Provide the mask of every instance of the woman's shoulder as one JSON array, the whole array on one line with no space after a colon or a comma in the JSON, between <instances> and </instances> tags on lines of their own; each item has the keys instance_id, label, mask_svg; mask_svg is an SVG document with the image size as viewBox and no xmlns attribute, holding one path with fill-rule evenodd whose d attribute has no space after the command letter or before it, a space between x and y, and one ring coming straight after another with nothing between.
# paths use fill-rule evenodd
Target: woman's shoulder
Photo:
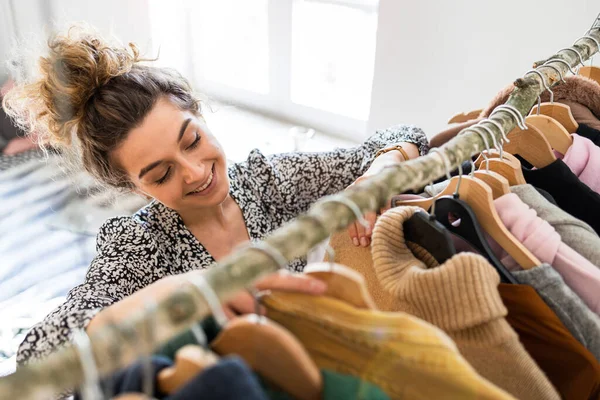
<instances>
[{"instance_id":1,"label":"woman's shoulder","mask_svg":"<svg viewBox=\"0 0 600 400\"><path fill-rule=\"evenodd\" d=\"M114 244L131 245L148 245L157 240L159 236L170 236L162 234L171 230L171 226L176 224L176 216L172 215L173 212L157 201L153 201L132 215L112 217L105 221L99 230L97 237L97 247L100 249L110 243Z\"/></svg>"}]
</instances>

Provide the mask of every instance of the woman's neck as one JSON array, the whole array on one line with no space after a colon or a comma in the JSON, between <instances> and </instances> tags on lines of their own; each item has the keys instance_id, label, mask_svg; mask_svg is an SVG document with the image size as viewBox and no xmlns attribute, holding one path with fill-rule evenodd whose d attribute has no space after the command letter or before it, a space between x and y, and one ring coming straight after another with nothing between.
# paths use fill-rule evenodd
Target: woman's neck
<instances>
[{"instance_id":1,"label":"woman's neck","mask_svg":"<svg viewBox=\"0 0 600 400\"><path fill-rule=\"evenodd\" d=\"M218 226L224 228L226 228L228 224L228 211L233 200L229 195L228 195L223 202L213 207L194 210L187 210L184 212L180 212L181 217L183 220L185 225L190 228L200 226Z\"/></svg>"}]
</instances>

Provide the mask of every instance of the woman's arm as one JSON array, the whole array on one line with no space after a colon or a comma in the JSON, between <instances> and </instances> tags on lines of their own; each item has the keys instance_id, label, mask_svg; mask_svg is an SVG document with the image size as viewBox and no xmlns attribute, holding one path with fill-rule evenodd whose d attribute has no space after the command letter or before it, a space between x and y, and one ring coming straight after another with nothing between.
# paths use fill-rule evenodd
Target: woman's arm
<instances>
[{"instance_id":1,"label":"woman's arm","mask_svg":"<svg viewBox=\"0 0 600 400\"><path fill-rule=\"evenodd\" d=\"M407 153L413 158L428 151L427 139L422 130L414 126L400 125L377 132L357 147L324 152L306 153L291 153L266 156L257 151L252 152L247 161L237 164L233 167L233 173L243 182L246 189L253 192L260 201L273 212L278 212L288 220L296 217L307 210L316 201L322 197L342 191L366 173L382 167L388 163L400 161L401 152L393 151L382 155L374 162L376 153L382 149L397 144L402 144Z\"/></svg>"}]
</instances>

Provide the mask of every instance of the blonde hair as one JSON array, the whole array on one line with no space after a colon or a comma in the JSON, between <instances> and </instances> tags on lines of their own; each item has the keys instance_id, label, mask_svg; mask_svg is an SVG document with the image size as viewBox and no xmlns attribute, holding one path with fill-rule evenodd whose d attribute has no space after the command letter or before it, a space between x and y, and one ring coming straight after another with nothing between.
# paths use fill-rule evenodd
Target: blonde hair
<instances>
[{"instance_id":1,"label":"blonde hair","mask_svg":"<svg viewBox=\"0 0 600 400\"><path fill-rule=\"evenodd\" d=\"M132 188L124 171L109 156L125 139L130 131L141 123L159 98L167 97L182 110L191 111L200 115L200 102L194 95L188 82L176 71L143 64L138 48L131 42L127 47L111 44L90 28L75 26L62 35L54 35L48 42L48 54L39 58L39 77L29 82L18 84L6 94L3 100L3 107L16 124L27 132L36 132L41 145L58 149L73 160L101 182L116 188Z\"/></svg>"}]
</instances>

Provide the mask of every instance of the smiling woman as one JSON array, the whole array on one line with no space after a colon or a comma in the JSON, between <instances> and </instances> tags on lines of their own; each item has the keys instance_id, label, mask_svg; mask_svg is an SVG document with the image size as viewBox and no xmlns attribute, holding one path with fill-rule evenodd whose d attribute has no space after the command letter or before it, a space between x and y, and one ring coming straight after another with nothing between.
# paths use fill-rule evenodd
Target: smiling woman
<instances>
[{"instance_id":1,"label":"smiling woman","mask_svg":"<svg viewBox=\"0 0 600 400\"><path fill-rule=\"evenodd\" d=\"M27 131L36 131L42 144L61 149L62 154L74 154L79 165L105 185L137 192L154 200L133 215L109 219L101 228L97 240L97 253L83 283L70 291L66 302L30 331L19 349L18 362L22 363L43 357L70 340L74 331L83 328L91 331L104 324L124 318L150 301L156 301L173 288L189 282L191 274L199 274L225 257L238 245L261 239L305 211L319 198L342 190L363 177L379 172L385 166L428 151L424 132L413 126L398 126L378 132L358 147L322 153L294 153L266 156L254 149L245 162L228 166L222 147L203 119L200 105L186 81L178 73L141 63L136 46L112 46L93 32L72 27L66 35L56 36L49 42L49 54L40 58L41 76L36 81L18 85L7 94L3 102L8 114ZM256 284L260 289L281 289L321 294L325 289L323 282L293 274L275 274ZM241 293L225 306L229 315L254 311L254 300L246 293ZM369 245L371 231L362 227L350 229L356 244ZM303 271L305 260L295 260L287 266L291 271ZM376 157L379 150L399 147L404 151L383 151Z\"/></svg>"}]
</instances>

